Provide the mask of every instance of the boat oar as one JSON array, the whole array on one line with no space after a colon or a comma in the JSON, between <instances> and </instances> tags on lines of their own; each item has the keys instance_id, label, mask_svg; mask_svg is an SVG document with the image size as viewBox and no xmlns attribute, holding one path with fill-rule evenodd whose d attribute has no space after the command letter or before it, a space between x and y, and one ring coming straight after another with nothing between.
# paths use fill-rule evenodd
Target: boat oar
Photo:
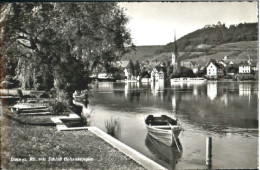
<instances>
[{"instance_id":1,"label":"boat oar","mask_svg":"<svg viewBox=\"0 0 260 170\"><path fill-rule=\"evenodd\" d=\"M174 129L173 126L170 125L171 129L173 134L172 135L174 139L176 145L179 152L181 153L181 151L179 145L178 145L176 137L174 133Z\"/></svg>"}]
</instances>

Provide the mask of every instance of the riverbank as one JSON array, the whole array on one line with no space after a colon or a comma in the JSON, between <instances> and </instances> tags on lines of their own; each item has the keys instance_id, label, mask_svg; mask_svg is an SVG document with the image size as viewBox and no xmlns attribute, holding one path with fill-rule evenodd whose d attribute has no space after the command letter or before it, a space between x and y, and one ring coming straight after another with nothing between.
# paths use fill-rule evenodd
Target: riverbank
<instances>
[{"instance_id":1,"label":"riverbank","mask_svg":"<svg viewBox=\"0 0 260 170\"><path fill-rule=\"evenodd\" d=\"M5 169L37 169L41 168L74 169L80 168L89 169L144 169L143 167L116 149L94 134L88 131L74 131L58 132L55 126L51 125L50 116L20 116L14 115L5 109L3 112L4 114L1 121L2 153L1 152L2 160L2 167ZM37 122L37 126L35 122Z\"/></svg>"}]
</instances>

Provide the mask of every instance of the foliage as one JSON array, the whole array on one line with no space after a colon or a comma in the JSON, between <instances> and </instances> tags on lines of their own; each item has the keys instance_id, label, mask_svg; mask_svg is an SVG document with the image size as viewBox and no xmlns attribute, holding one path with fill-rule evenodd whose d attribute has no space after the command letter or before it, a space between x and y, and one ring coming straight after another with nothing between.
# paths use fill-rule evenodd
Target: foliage
<instances>
[{"instance_id":1,"label":"foliage","mask_svg":"<svg viewBox=\"0 0 260 170\"><path fill-rule=\"evenodd\" d=\"M249 74L238 74L236 77L237 80L256 80L257 77L255 75Z\"/></svg>"},{"instance_id":2,"label":"foliage","mask_svg":"<svg viewBox=\"0 0 260 170\"><path fill-rule=\"evenodd\" d=\"M195 75L191 69L185 67L181 67L181 72L177 74L171 74L171 78L188 77L195 77Z\"/></svg>"},{"instance_id":3,"label":"foliage","mask_svg":"<svg viewBox=\"0 0 260 170\"><path fill-rule=\"evenodd\" d=\"M134 74L135 76L139 76L141 72L140 64L138 60L137 59L134 65Z\"/></svg>"},{"instance_id":4,"label":"foliage","mask_svg":"<svg viewBox=\"0 0 260 170\"><path fill-rule=\"evenodd\" d=\"M63 114L63 112L67 111L67 107L64 103L60 102L53 102L55 103L50 103L50 107L53 114Z\"/></svg>"},{"instance_id":5,"label":"foliage","mask_svg":"<svg viewBox=\"0 0 260 170\"><path fill-rule=\"evenodd\" d=\"M141 73L141 78L150 78L151 77L150 73L146 70L142 70Z\"/></svg>"},{"instance_id":6,"label":"foliage","mask_svg":"<svg viewBox=\"0 0 260 170\"><path fill-rule=\"evenodd\" d=\"M132 60L130 59L128 64L127 67L128 68L129 68L131 74L134 75L134 64Z\"/></svg>"},{"instance_id":7,"label":"foliage","mask_svg":"<svg viewBox=\"0 0 260 170\"><path fill-rule=\"evenodd\" d=\"M131 41L130 34L125 26L128 20L123 11L116 3L101 3L87 2L85 3L12 3L2 5L1 16L1 29L3 46L1 54L6 62L6 68L11 67L8 72L15 74L22 81L23 87L33 88L31 87L43 88L48 90L55 86L58 93L71 93L76 89L84 89L89 81L88 77L95 68L100 67L104 68L107 72L111 72L111 65L121 59L119 58L130 50L124 47L131 45ZM37 82L36 76L41 76L42 82Z\"/></svg>"}]
</instances>

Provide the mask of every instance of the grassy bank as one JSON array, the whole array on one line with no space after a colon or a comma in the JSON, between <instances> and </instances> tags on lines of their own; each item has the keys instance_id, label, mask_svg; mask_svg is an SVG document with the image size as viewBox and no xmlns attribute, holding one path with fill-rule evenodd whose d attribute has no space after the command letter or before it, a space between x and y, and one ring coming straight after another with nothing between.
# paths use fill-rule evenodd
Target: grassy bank
<instances>
[{"instance_id":1,"label":"grassy bank","mask_svg":"<svg viewBox=\"0 0 260 170\"><path fill-rule=\"evenodd\" d=\"M44 169L48 168L61 169L77 169L81 168L86 169L144 169L144 168L122 153L117 150L95 135L88 131L76 131L58 132L55 127L50 124L49 116L19 116L13 115L8 110L4 110L5 116L3 116L1 123L1 138L2 150L1 154L2 158L2 167L5 169Z\"/></svg>"}]
</instances>

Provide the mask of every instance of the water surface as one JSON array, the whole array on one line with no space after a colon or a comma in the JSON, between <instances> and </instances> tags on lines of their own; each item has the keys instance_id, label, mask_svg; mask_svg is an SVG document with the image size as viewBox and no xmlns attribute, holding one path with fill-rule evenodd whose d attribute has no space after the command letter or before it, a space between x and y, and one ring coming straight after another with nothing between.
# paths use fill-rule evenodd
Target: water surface
<instances>
[{"instance_id":1,"label":"water surface","mask_svg":"<svg viewBox=\"0 0 260 170\"><path fill-rule=\"evenodd\" d=\"M92 88L90 95L90 104L94 110L91 124L97 126L106 132L105 122L111 119L117 120L117 132L115 136L119 140L145 155L168 169L196 169L206 168L205 164L206 150L206 137L211 136L213 140L213 147L212 168L257 168L258 164L258 82L224 82L190 83L177 83L170 85L165 84L117 83L107 83L103 82ZM168 147L153 139L148 135L144 122L145 117L150 114L164 114L177 118L185 130L179 137L183 150L180 154L176 147Z\"/></svg>"}]
</instances>

